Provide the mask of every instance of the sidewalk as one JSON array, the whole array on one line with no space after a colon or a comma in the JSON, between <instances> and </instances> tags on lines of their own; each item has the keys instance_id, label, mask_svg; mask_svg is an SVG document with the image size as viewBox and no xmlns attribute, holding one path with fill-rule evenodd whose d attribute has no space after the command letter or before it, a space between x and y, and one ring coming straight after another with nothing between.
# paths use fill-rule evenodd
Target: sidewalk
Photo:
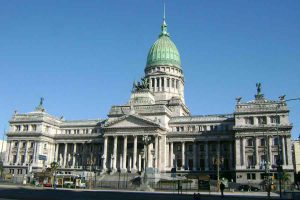
<instances>
[{"instance_id":1,"label":"sidewalk","mask_svg":"<svg viewBox=\"0 0 300 200\"><path fill-rule=\"evenodd\" d=\"M74 191L79 192L83 191L88 192L88 191L93 192L102 192L100 191L107 192L130 193L144 193L163 194L177 194L177 190L175 191L147 191L126 190L105 189L91 189L93 190L88 189L84 189L64 188L58 188L55 190L59 190ZM267 192L241 192L237 191L239 192L224 192L225 197L226 196L239 197L245 196L243 197L251 197L249 196L258 197L262 197L266 198L267 196ZM29 185L16 185L4 184L0 184L0 188L16 188L24 189L45 190L54 190L53 188L49 187L36 187ZM199 193L204 196L220 196L220 192L206 192L200 191ZM192 195L195 193L192 191L186 191L182 190L182 195ZM279 194L275 193L270 193L271 197L279 197Z\"/></svg>"}]
</instances>

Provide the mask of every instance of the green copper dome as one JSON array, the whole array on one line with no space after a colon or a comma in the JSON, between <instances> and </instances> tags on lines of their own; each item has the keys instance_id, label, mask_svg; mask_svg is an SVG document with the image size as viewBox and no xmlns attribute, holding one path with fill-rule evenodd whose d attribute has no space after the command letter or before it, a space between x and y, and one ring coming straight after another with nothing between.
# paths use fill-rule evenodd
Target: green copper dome
<instances>
[{"instance_id":1,"label":"green copper dome","mask_svg":"<svg viewBox=\"0 0 300 200\"><path fill-rule=\"evenodd\" d=\"M147 61L146 68L159 65L165 65L174 66L180 68L181 68L181 66L180 55L176 46L172 41L167 31L167 26L164 18L162 26L162 31L158 38L155 42L150 49L147 57Z\"/></svg>"}]
</instances>

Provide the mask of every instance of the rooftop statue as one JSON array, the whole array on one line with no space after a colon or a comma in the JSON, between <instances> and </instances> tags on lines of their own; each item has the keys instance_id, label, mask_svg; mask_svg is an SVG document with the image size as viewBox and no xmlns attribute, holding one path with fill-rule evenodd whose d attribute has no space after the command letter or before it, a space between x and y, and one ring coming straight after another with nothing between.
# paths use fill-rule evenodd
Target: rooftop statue
<instances>
[{"instance_id":1,"label":"rooftop statue","mask_svg":"<svg viewBox=\"0 0 300 200\"><path fill-rule=\"evenodd\" d=\"M261 95L261 83L259 81L257 84L256 82L257 91L257 95Z\"/></svg>"},{"instance_id":2,"label":"rooftop statue","mask_svg":"<svg viewBox=\"0 0 300 200\"><path fill-rule=\"evenodd\" d=\"M42 96L40 99L40 103L39 104L36 108L36 111L40 111L44 112L45 110L43 106L43 103L44 99Z\"/></svg>"},{"instance_id":3,"label":"rooftop statue","mask_svg":"<svg viewBox=\"0 0 300 200\"><path fill-rule=\"evenodd\" d=\"M133 91L136 92L134 91L139 91L147 89L149 89L149 80L147 78L143 78L142 77L141 82L134 81L133 86Z\"/></svg>"}]
</instances>

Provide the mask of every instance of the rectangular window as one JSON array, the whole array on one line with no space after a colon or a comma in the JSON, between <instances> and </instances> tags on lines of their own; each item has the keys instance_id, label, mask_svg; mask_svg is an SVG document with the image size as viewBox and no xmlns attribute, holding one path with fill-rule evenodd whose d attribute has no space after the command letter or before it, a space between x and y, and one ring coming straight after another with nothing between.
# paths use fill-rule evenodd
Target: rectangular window
<instances>
[{"instance_id":1,"label":"rectangular window","mask_svg":"<svg viewBox=\"0 0 300 200\"><path fill-rule=\"evenodd\" d=\"M25 161L25 156L23 155L21 155L21 163L23 164Z\"/></svg>"},{"instance_id":2,"label":"rectangular window","mask_svg":"<svg viewBox=\"0 0 300 200\"><path fill-rule=\"evenodd\" d=\"M278 116L272 116L271 115L270 120L272 124L276 124L276 123L280 124L280 117Z\"/></svg>"},{"instance_id":3,"label":"rectangular window","mask_svg":"<svg viewBox=\"0 0 300 200\"><path fill-rule=\"evenodd\" d=\"M248 155L247 159L248 163L247 167L250 168L254 165L254 156L252 155Z\"/></svg>"},{"instance_id":4,"label":"rectangular window","mask_svg":"<svg viewBox=\"0 0 300 200\"><path fill-rule=\"evenodd\" d=\"M177 145L177 151L181 151L181 146L179 145Z\"/></svg>"},{"instance_id":5,"label":"rectangular window","mask_svg":"<svg viewBox=\"0 0 300 200\"><path fill-rule=\"evenodd\" d=\"M36 131L37 127L36 125L31 125L32 131Z\"/></svg>"},{"instance_id":6,"label":"rectangular window","mask_svg":"<svg viewBox=\"0 0 300 200\"><path fill-rule=\"evenodd\" d=\"M262 117L258 117L258 124L262 125L267 124L267 120L266 116L260 116Z\"/></svg>"},{"instance_id":7,"label":"rectangular window","mask_svg":"<svg viewBox=\"0 0 300 200\"><path fill-rule=\"evenodd\" d=\"M28 125L24 125L23 127L23 131L28 131Z\"/></svg>"},{"instance_id":8,"label":"rectangular window","mask_svg":"<svg viewBox=\"0 0 300 200\"><path fill-rule=\"evenodd\" d=\"M176 88L178 88L178 80L176 80Z\"/></svg>"},{"instance_id":9,"label":"rectangular window","mask_svg":"<svg viewBox=\"0 0 300 200\"><path fill-rule=\"evenodd\" d=\"M203 127L201 126L199 126L199 132L203 131Z\"/></svg>"},{"instance_id":10,"label":"rectangular window","mask_svg":"<svg viewBox=\"0 0 300 200\"><path fill-rule=\"evenodd\" d=\"M179 132L180 131L180 127L176 127L176 131Z\"/></svg>"},{"instance_id":11,"label":"rectangular window","mask_svg":"<svg viewBox=\"0 0 300 200\"><path fill-rule=\"evenodd\" d=\"M155 79L154 78L150 79L152 80L152 88L156 87L155 86Z\"/></svg>"},{"instance_id":12,"label":"rectangular window","mask_svg":"<svg viewBox=\"0 0 300 200\"><path fill-rule=\"evenodd\" d=\"M252 125L254 124L254 121L253 117L245 117L245 124Z\"/></svg>"},{"instance_id":13,"label":"rectangular window","mask_svg":"<svg viewBox=\"0 0 300 200\"><path fill-rule=\"evenodd\" d=\"M247 146L248 146L252 147L253 145L253 139L251 138L247 140Z\"/></svg>"},{"instance_id":14,"label":"rectangular window","mask_svg":"<svg viewBox=\"0 0 300 200\"><path fill-rule=\"evenodd\" d=\"M247 180L251 180L251 174L249 173L247 173Z\"/></svg>"},{"instance_id":15,"label":"rectangular window","mask_svg":"<svg viewBox=\"0 0 300 200\"><path fill-rule=\"evenodd\" d=\"M273 163L277 164L279 158L278 155L274 155L274 158Z\"/></svg>"},{"instance_id":16,"label":"rectangular window","mask_svg":"<svg viewBox=\"0 0 300 200\"><path fill-rule=\"evenodd\" d=\"M200 151L204 151L204 145L200 145L199 147Z\"/></svg>"},{"instance_id":17,"label":"rectangular window","mask_svg":"<svg viewBox=\"0 0 300 200\"><path fill-rule=\"evenodd\" d=\"M159 87L160 81L159 83L159 78L156 79L157 83L156 81L156 87Z\"/></svg>"},{"instance_id":18,"label":"rectangular window","mask_svg":"<svg viewBox=\"0 0 300 200\"><path fill-rule=\"evenodd\" d=\"M16 126L16 131L20 131L21 130L21 126L19 125Z\"/></svg>"},{"instance_id":19,"label":"rectangular window","mask_svg":"<svg viewBox=\"0 0 300 200\"><path fill-rule=\"evenodd\" d=\"M263 138L261 139L260 140L260 146L265 146L266 144L266 142L264 138Z\"/></svg>"},{"instance_id":20,"label":"rectangular window","mask_svg":"<svg viewBox=\"0 0 300 200\"><path fill-rule=\"evenodd\" d=\"M162 77L161 82L162 87L164 87L164 77L163 79Z\"/></svg>"},{"instance_id":21,"label":"rectangular window","mask_svg":"<svg viewBox=\"0 0 300 200\"><path fill-rule=\"evenodd\" d=\"M173 78L172 81L172 88L174 88L175 82L174 84L175 80Z\"/></svg>"}]
</instances>

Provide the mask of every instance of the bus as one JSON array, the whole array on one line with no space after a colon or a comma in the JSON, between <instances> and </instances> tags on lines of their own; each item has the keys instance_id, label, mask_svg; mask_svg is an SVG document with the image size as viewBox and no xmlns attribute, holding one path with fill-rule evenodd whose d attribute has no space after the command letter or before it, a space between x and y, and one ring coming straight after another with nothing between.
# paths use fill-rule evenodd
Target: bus
<instances>
[{"instance_id":1,"label":"bus","mask_svg":"<svg viewBox=\"0 0 300 200\"><path fill-rule=\"evenodd\" d=\"M56 177L56 182L55 182L57 187L66 188L86 188L86 183L85 178L78 175L70 174L57 174Z\"/></svg>"}]
</instances>

